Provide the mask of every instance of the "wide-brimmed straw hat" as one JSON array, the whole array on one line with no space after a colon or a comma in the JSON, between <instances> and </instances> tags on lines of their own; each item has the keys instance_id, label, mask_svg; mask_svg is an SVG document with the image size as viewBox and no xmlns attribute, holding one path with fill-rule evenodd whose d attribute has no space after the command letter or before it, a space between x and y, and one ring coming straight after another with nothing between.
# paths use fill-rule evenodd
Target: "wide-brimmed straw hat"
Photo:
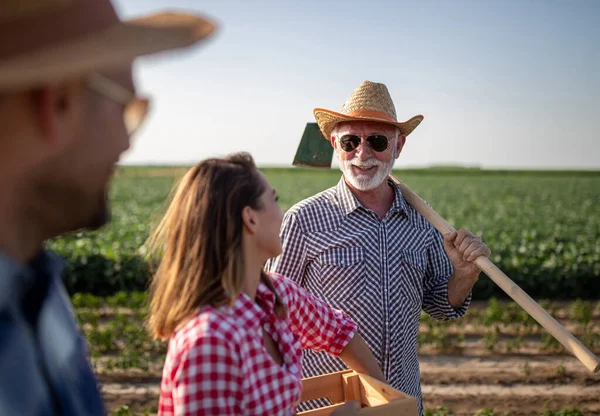
<instances>
[{"instance_id":1,"label":"wide-brimmed straw hat","mask_svg":"<svg viewBox=\"0 0 600 416\"><path fill-rule=\"evenodd\" d=\"M216 29L216 24L201 16L177 12L164 12L121 22L109 0L0 0L0 90L16 89L46 82L50 82L76 75L109 68L133 62L137 57L180 48L192 45L208 37Z\"/></svg>"},{"instance_id":2,"label":"wide-brimmed straw hat","mask_svg":"<svg viewBox=\"0 0 600 416\"><path fill-rule=\"evenodd\" d=\"M317 123L326 140L330 140L331 134L336 124L347 121L369 121L380 122L392 125L398 128L403 135L407 136L420 124L424 117L421 115L417 115L411 118L406 121L400 122L397 119L395 106L387 88L384 84L367 81L363 81L351 94L347 101L343 104L340 112L319 108L315 108L313 112Z\"/></svg>"}]
</instances>

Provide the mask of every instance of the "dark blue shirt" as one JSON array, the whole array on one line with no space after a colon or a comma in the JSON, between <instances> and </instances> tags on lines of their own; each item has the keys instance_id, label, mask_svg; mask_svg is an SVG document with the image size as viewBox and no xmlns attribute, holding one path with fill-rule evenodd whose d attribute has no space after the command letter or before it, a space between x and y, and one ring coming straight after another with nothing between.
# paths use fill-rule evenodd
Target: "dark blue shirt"
<instances>
[{"instance_id":1,"label":"dark blue shirt","mask_svg":"<svg viewBox=\"0 0 600 416\"><path fill-rule=\"evenodd\" d=\"M61 278L64 268L64 262L51 252L43 251L29 264L19 264L0 251L0 416L106 415L98 385L87 355L85 339L79 330L70 300L64 288Z\"/></svg>"}]
</instances>

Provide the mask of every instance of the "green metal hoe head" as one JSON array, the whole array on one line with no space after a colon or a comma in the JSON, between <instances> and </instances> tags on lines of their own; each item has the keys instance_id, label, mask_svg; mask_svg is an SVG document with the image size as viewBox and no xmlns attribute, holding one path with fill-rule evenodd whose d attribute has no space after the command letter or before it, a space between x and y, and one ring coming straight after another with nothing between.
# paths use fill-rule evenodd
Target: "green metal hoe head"
<instances>
[{"instance_id":1,"label":"green metal hoe head","mask_svg":"<svg viewBox=\"0 0 600 416\"><path fill-rule=\"evenodd\" d=\"M330 168L331 166L333 155L333 148L329 140L326 140L320 130L317 123L307 123L292 164L296 166Z\"/></svg>"}]
</instances>

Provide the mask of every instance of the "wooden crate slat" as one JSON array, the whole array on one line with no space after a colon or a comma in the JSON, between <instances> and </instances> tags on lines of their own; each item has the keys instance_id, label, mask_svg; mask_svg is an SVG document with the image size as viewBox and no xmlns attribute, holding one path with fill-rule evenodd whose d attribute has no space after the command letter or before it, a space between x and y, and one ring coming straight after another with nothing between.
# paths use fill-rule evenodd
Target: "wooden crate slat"
<instances>
[{"instance_id":1,"label":"wooden crate slat","mask_svg":"<svg viewBox=\"0 0 600 416\"><path fill-rule=\"evenodd\" d=\"M397 399L387 404L379 406L362 408L358 412L359 415L364 416L418 416L419 414L416 400L413 396L405 399Z\"/></svg>"},{"instance_id":2,"label":"wooden crate slat","mask_svg":"<svg viewBox=\"0 0 600 416\"><path fill-rule=\"evenodd\" d=\"M297 413L298 416L329 416L333 410L344 405L344 403L340 403L329 406L327 406L316 409L306 411Z\"/></svg>"},{"instance_id":3,"label":"wooden crate slat","mask_svg":"<svg viewBox=\"0 0 600 416\"><path fill-rule=\"evenodd\" d=\"M342 374L343 385L344 397L344 401L351 401L353 400L361 403L361 383L358 374L354 373Z\"/></svg>"},{"instance_id":4,"label":"wooden crate slat","mask_svg":"<svg viewBox=\"0 0 600 416\"><path fill-rule=\"evenodd\" d=\"M405 416L418 416L417 399L402 392L378 380L366 375L357 373L351 370L347 370L329 374L303 379L303 387L302 402L320 398L328 398L334 405L298 413L299 416L329 416L333 410L343 405L344 402L354 400L365 406L357 413L364 416L389 416L401 414Z\"/></svg>"},{"instance_id":5,"label":"wooden crate slat","mask_svg":"<svg viewBox=\"0 0 600 416\"><path fill-rule=\"evenodd\" d=\"M328 398L333 403L344 402L344 394L342 380L342 374L353 372L351 370L347 370L319 376L306 378L302 380L303 386L301 401L307 401L322 398Z\"/></svg>"},{"instance_id":6,"label":"wooden crate slat","mask_svg":"<svg viewBox=\"0 0 600 416\"><path fill-rule=\"evenodd\" d=\"M364 404L371 406L379 406L395 400L409 398L409 396L376 379L364 374L359 374L361 385L361 398Z\"/></svg>"}]
</instances>

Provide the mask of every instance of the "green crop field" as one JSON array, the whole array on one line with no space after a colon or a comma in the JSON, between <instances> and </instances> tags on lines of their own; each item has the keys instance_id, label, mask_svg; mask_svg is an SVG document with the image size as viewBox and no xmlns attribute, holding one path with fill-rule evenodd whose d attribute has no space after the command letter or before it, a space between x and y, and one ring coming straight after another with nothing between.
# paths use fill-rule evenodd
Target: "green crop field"
<instances>
[{"instance_id":1,"label":"green crop field","mask_svg":"<svg viewBox=\"0 0 600 416\"><path fill-rule=\"evenodd\" d=\"M531 295L542 298L595 298L600 291L600 172L491 172L472 170L429 169L423 170L395 171L397 175L414 191L430 203L437 212L456 228L465 227L482 236L493 252L492 261ZM185 172L185 168L157 168L129 167L120 169L112 187L113 221L108 227L93 233L78 233L54 240L49 245L69 260L69 272L66 280L69 292L88 292L99 295L110 295L123 290L145 290L149 272L137 252L164 208L171 188L177 179ZM262 169L280 195L281 206L285 210L298 201L337 183L340 177L339 170L295 169ZM475 299L485 299L492 295L502 297L503 293L486 277L476 283Z\"/></svg>"},{"instance_id":2,"label":"green crop field","mask_svg":"<svg viewBox=\"0 0 600 416\"><path fill-rule=\"evenodd\" d=\"M494 172L458 169L427 169L395 172L407 185L430 203L436 211L456 228L465 227L481 235L493 251L492 260L592 351L600 354L600 172ZM591 374L536 322L500 291L491 280L483 276L475 287L475 299L465 317L457 321L438 322L423 313L418 336L425 414L431 416L454 415L514 415L599 415L600 374ZM147 311L145 291L149 276L148 269L138 251L166 207L171 188L187 169L159 167L128 167L119 169L111 190L113 222L105 228L92 233L77 233L50 241L49 245L68 260L69 269L65 279L79 322L89 344L93 363L110 415L155 415L166 343L152 341L143 324ZM338 170L262 169L279 193L282 208L287 209L296 202L337 183L341 174Z\"/></svg>"}]
</instances>

